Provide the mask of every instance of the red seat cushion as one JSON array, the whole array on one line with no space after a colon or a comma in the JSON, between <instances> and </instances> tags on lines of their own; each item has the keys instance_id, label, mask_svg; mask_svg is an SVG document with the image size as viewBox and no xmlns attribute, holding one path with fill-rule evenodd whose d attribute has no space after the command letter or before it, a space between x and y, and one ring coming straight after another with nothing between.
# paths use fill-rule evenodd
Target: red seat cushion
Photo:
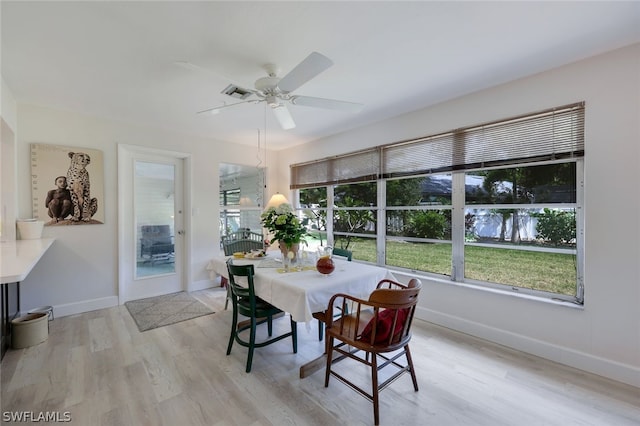
<instances>
[{"instance_id":1,"label":"red seat cushion","mask_svg":"<svg viewBox=\"0 0 640 426\"><path fill-rule=\"evenodd\" d=\"M374 343L379 344L388 342L391 335L394 318L396 310L394 309L387 309L379 311L377 318L376 333ZM409 309L398 310L398 315L395 327L393 330L393 336L396 337L401 332L408 315ZM358 340L371 340L371 336L373 329L373 325L376 320L376 316L368 322Z\"/></svg>"}]
</instances>

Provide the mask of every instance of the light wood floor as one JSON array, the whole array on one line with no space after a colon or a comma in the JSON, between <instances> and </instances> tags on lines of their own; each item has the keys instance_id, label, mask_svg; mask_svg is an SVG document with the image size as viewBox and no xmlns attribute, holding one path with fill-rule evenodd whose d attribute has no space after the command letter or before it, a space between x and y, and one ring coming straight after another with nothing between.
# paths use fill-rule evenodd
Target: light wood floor
<instances>
[{"instance_id":1,"label":"light wood floor","mask_svg":"<svg viewBox=\"0 0 640 426\"><path fill-rule=\"evenodd\" d=\"M323 344L318 342L316 324L298 324L299 352L293 355L290 339L256 350L251 374L245 374L246 349L235 344L231 356L225 355L230 325L230 311L224 311L224 290L214 289L192 293L215 310L216 314L140 333L124 306L56 319L51 323L49 338L45 343L25 349L8 351L1 365L1 423L12 413L26 411L37 417L41 413L69 413L73 425L278 425L373 425L372 407L369 402L335 379L324 388L324 369L305 379L299 379L299 366L323 353ZM417 320L411 344L420 390L414 393L410 378L406 375L381 393L381 425L640 425L640 389L569 368ZM365 378L368 372L344 360L340 365ZM276 327L287 328L288 318L276 320Z\"/></svg>"}]
</instances>

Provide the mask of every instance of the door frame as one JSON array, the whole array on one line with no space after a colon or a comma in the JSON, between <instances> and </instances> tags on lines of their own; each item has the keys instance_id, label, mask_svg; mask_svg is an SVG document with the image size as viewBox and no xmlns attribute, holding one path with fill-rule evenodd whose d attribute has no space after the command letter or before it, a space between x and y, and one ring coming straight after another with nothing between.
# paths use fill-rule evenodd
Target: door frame
<instances>
[{"instance_id":1,"label":"door frame","mask_svg":"<svg viewBox=\"0 0 640 426\"><path fill-rule=\"evenodd\" d=\"M118 152L117 162L118 172L118 254L117 258L118 270L118 298L120 306L128 301L126 287L132 267L132 259L126 259L124 254L130 252L131 236L131 231L126 224L132 222L125 217L136 213L130 208L133 204L132 193L133 182L129 179L132 175L132 161L137 154L161 156L182 160L183 170L183 184L181 189L183 194L183 233L180 237L182 241L182 253L177 253L182 263L181 273L179 277L181 290L188 291L191 280L191 216L192 208L191 185L191 154L186 153L125 144L118 144L117 148Z\"/></svg>"}]
</instances>

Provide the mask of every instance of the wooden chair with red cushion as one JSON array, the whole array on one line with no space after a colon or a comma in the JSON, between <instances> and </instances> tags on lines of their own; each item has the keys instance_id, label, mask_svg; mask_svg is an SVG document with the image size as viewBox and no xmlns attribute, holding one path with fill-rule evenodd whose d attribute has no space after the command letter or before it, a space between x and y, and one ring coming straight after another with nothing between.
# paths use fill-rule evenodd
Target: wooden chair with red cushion
<instances>
[{"instance_id":1,"label":"wooden chair with red cushion","mask_svg":"<svg viewBox=\"0 0 640 426\"><path fill-rule=\"evenodd\" d=\"M333 312L337 307L348 313L338 318L326 317L327 361L324 387L328 387L330 377L334 376L369 400L373 403L375 425L379 425L379 392L405 373L409 373L412 379L414 390L419 391L409 347L411 336L411 327L421 285L420 280L412 279L407 286L391 280L382 280L366 301L346 294L336 294L331 299L326 312ZM335 370L337 362L347 358L352 359L371 367L371 392L356 384L358 378L350 373L357 374L358 369L346 369L340 373ZM382 383L378 383L378 374L381 369L390 366L394 367L398 370ZM402 355L407 360L404 365L400 363ZM378 363L379 358L383 363Z\"/></svg>"}]
</instances>

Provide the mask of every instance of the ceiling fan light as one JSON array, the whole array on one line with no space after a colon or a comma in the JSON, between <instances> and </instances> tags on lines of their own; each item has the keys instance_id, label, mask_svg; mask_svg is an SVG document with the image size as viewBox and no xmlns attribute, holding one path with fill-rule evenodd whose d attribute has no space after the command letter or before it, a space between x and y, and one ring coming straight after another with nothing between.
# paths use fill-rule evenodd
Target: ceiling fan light
<instances>
[{"instance_id":1,"label":"ceiling fan light","mask_svg":"<svg viewBox=\"0 0 640 426\"><path fill-rule=\"evenodd\" d=\"M296 126L291 115L288 110L284 105L275 105L277 106L272 106L274 114L276 118L280 124L281 128L285 130L289 130L295 128Z\"/></svg>"}]
</instances>

